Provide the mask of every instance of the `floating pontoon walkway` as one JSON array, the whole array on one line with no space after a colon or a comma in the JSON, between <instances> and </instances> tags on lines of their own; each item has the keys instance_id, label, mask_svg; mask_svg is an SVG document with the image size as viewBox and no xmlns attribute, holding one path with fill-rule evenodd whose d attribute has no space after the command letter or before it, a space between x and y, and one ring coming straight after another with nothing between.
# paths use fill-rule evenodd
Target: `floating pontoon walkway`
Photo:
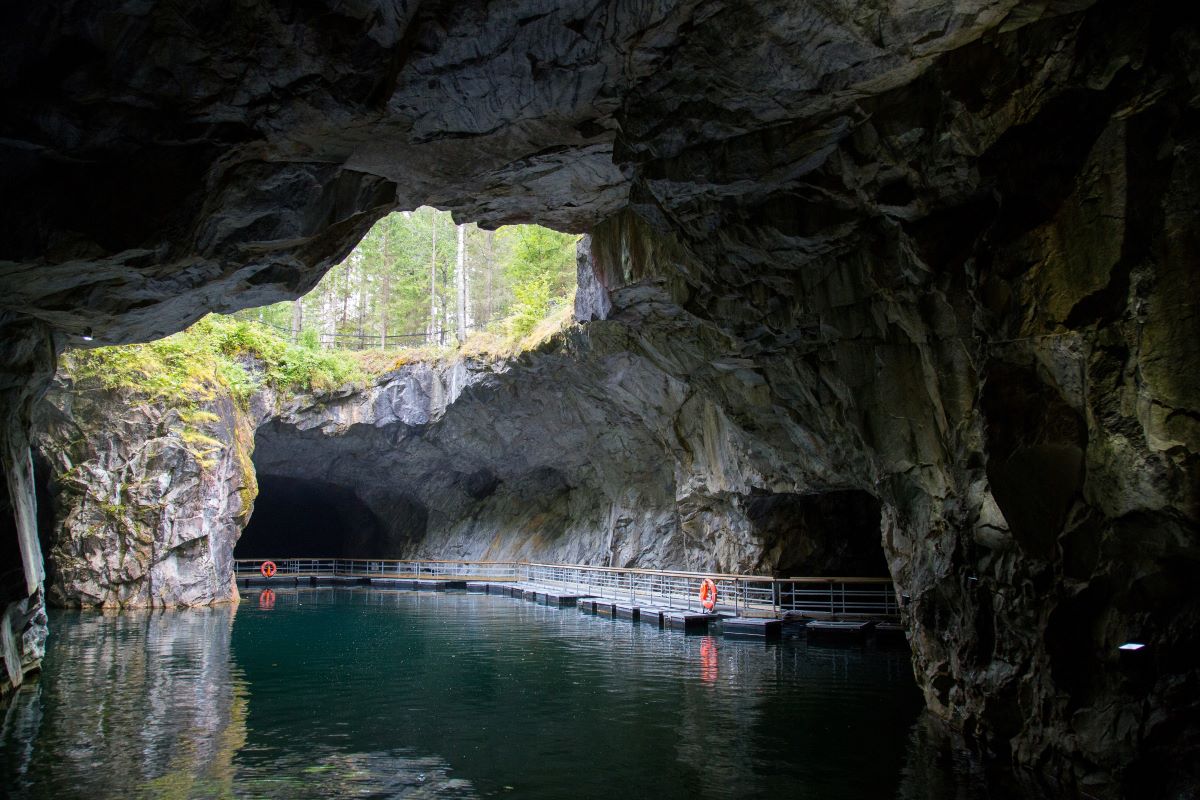
<instances>
[{"instance_id":1,"label":"floating pontoon walkway","mask_svg":"<svg viewBox=\"0 0 1200 800\"><path fill-rule=\"evenodd\" d=\"M244 586L314 585L325 586L369 585L373 587L423 591L460 591L507 595L558 607L574 606L591 613L685 630L706 630L711 623L720 622L724 636L778 638L785 623L806 625L813 636L860 637L877 625L880 633L903 636L896 593L890 580L883 578L833 577L800 577L790 578L514 562L334 559L271 559L277 570L271 578L260 571L265 559L237 559L234 565L238 582ZM717 602L711 612L701 607L698 588L705 578L717 585Z\"/></svg>"}]
</instances>

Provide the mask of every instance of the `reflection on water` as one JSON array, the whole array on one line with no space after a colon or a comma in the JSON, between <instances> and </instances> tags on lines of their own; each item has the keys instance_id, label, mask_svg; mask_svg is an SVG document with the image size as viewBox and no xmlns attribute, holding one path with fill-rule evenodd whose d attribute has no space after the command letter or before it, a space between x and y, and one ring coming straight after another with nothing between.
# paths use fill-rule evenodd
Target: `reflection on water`
<instances>
[{"instance_id":1,"label":"reflection on water","mask_svg":"<svg viewBox=\"0 0 1200 800\"><path fill-rule=\"evenodd\" d=\"M22 692L6 713L0 743L0 780L17 798L189 797L608 797L615 791L654 797L895 797L903 779L910 789L924 777L902 769L919 706L906 651L809 646L801 638L766 644L683 634L499 597L315 588L250 595L239 609L120 614L62 613L56 616L42 680Z\"/></svg>"},{"instance_id":2,"label":"reflection on water","mask_svg":"<svg viewBox=\"0 0 1200 800\"><path fill-rule=\"evenodd\" d=\"M122 614L62 613L53 617L54 645L47 650L42 679L27 688L9 711L26 721L4 725L4 780L13 796L98 797L151 795L155 797L232 796L234 755L244 742L245 690L231 671L229 648L235 609L227 607L180 614L128 612Z\"/></svg>"}]
</instances>

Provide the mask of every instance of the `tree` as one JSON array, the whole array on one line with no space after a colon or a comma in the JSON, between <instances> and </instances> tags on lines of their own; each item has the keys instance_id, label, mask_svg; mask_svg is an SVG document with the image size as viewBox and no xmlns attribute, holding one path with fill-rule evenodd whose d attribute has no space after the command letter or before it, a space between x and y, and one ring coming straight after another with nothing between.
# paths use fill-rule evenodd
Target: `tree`
<instances>
[{"instance_id":1,"label":"tree","mask_svg":"<svg viewBox=\"0 0 1200 800\"><path fill-rule=\"evenodd\" d=\"M300 300L238 313L242 318L264 322L291 333L293 340L315 335L323 347L376 345L384 349L399 344L444 343L448 334L461 343L476 324L488 325L501 318L508 333L525 333L570 297L574 284L574 249L576 237L531 226L511 226L488 232L472 224L455 225L448 213L424 207L383 217L340 265L334 266L314 290ZM452 234L457 239L454 249L444 244Z\"/></svg>"},{"instance_id":2,"label":"tree","mask_svg":"<svg viewBox=\"0 0 1200 800\"><path fill-rule=\"evenodd\" d=\"M457 228L456 288L456 324L459 344L465 341L469 323L467 311L468 304L467 271L466 256L467 252L466 243L466 232L467 226L460 224Z\"/></svg>"}]
</instances>

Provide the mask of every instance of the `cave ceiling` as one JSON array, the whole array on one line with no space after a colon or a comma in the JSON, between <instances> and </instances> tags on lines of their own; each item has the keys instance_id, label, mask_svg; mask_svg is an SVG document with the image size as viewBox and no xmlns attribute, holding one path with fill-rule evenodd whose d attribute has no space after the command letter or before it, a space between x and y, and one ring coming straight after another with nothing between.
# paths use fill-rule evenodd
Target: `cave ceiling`
<instances>
[{"instance_id":1,"label":"cave ceiling","mask_svg":"<svg viewBox=\"0 0 1200 800\"><path fill-rule=\"evenodd\" d=\"M835 252L862 227L905 224L985 190L971 162L1053 95L1083 80L1103 88L1113 65L1076 58L1077 39L1093 21L1088 0L1030 3L1005 0L882 2L598 2L362 2L345 3L11 3L2 13L0 172L5 188L0 226L0 308L43 319L73 342L89 327L103 344L170 334L209 310L226 311L294 297L310 288L387 211L431 204L486 226L531 222L582 232L626 207L693 245L704 272L691 278L694 287L737 286L766 259L801 264Z\"/></svg>"}]
</instances>

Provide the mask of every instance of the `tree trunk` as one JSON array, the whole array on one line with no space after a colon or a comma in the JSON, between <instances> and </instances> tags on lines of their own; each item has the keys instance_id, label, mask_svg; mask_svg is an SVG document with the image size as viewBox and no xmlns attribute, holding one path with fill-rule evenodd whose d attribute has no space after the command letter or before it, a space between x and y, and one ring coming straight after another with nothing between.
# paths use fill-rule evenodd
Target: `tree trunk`
<instances>
[{"instance_id":1,"label":"tree trunk","mask_svg":"<svg viewBox=\"0 0 1200 800\"><path fill-rule=\"evenodd\" d=\"M466 264L466 224L459 224L457 228L456 290L457 300L457 312L456 317L458 342L461 344L466 338L469 321L467 317L467 287Z\"/></svg>"},{"instance_id":2,"label":"tree trunk","mask_svg":"<svg viewBox=\"0 0 1200 800\"><path fill-rule=\"evenodd\" d=\"M357 336L355 349L366 349L367 345L366 328L368 311L370 300L369 286L371 269L364 262L359 272L359 284L357 310ZM383 241L386 245L386 236Z\"/></svg>"},{"instance_id":3,"label":"tree trunk","mask_svg":"<svg viewBox=\"0 0 1200 800\"><path fill-rule=\"evenodd\" d=\"M388 241L387 230L385 227L381 244L380 287L377 299L380 310L380 349L386 348L391 269L393 265L390 260L387 247Z\"/></svg>"},{"instance_id":4,"label":"tree trunk","mask_svg":"<svg viewBox=\"0 0 1200 800\"><path fill-rule=\"evenodd\" d=\"M386 349L387 345L388 327L388 320L390 300L390 290L391 276L389 271L385 270L381 277L381 285L379 295L380 319L380 349Z\"/></svg>"},{"instance_id":5,"label":"tree trunk","mask_svg":"<svg viewBox=\"0 0 1200 800\"><path fill-rule=\"evenodd\" d=\"M437 218L434 214L431 218L431 238L432 242L431 251L430 282L430 312L428 341L433 343L437 334L437 314L436 281L437 225Z\"/></svg>"},{"instance_id":6,"label":"tree trunk","mask_svg":"<svg viewBox=\"0 0 1200 800\"><path fill-rule=\"evenodd\" d=\"M332 347L335 340L332 335L336 324L336 291L333 280L326 282L326 288L322 299L320 311L319 330L321 334L321 344L328 349Z\"/></svg>"},{"instance_id":7,"label":"tree trunk","mask_svg":"<svg viewBox=\"0 0 1200 800\"><path fill-rule=\"evenodd\" d=\"M303 307L301 298L298 298L291 302L291 338L293 343L299 343L303 325Z\"/></svg>"},{"instance_id":8,"label":"tree trunk","mask_svg":"<svg viewBox=\"0 0 1200 800\"><path fill-rule=\"evenodd\" d=\"M346 326L348 315L348 302L351 291L351 285L352 261L347 260L345 267L345 276L343 286L340 319L338 325L337 332L343 332Z\"/></svg>"},{"instance_id":9,"label":"tree trunk","mask_svg":"<svg viewBox=\"0 0 1200 800\"><path fill-rule=\"evenodd\" d=\"M485 321L490 323L495 315L493 287L495 261L494 256L494 241L495 231L489 231L485 232L486 250L486 259L485 263L486 277Z\"/></svg>"}]
</instances>

